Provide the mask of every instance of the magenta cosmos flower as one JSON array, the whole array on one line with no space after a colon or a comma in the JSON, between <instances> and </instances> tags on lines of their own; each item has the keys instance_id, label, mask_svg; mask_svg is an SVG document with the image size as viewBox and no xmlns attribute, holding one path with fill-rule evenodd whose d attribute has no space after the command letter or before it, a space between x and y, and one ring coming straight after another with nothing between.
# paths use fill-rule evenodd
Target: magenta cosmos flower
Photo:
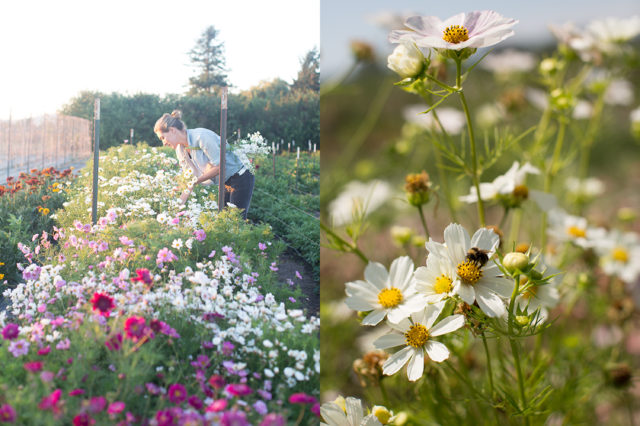
<instances>
[{"instance_id":1,"label":"magenta cosmos flower","mask_svg":"<svg viewBox=\"0 0 640 426\"><path fill-rule=\"evenodd\" d=\"M466 48L479 48L491 46L513 35L512 28L518 21L511 18L506 18L494 11L475 11L467 13L458 14L442 21L438 17L430 16L412 16L407 19L404 25L411 30L393 30L388 37L391 43L413 42L419 47L458 50Z\"/></svg>"}]
</instances>

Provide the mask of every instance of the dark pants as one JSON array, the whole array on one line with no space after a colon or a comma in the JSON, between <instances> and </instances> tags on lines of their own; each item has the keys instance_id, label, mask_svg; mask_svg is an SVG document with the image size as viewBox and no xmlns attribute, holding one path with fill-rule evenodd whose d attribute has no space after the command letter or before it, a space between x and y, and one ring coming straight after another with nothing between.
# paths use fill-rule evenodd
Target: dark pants
<instances>
[{"instance_id":1,"label":"dark pants","mask_svg":"<svg viewBox=\"0 0 640 426\"><path fill-rule=\"evenodd\" d=\"M232 191L225 190L225 195L224 204L225 206L230 203L243 210L242 217L246 220L254 186L255 176L248 171L246 171L241 175L235 174L228 179L225 183L225 185L231 187Z\"/></svg>"}]
</instances>

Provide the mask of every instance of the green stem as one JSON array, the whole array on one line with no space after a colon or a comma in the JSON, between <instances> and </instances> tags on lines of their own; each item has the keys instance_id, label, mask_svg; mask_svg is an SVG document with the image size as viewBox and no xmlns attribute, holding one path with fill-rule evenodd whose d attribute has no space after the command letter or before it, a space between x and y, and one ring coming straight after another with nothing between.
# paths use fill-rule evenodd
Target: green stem
<instances>
[{"instance_id":1,"label":"green stem","mask_svg":"<svg viewBox=\"0 0 640 426\"><path fill-rule=\"evenodd\" d=\"M487 366L488 377L489 379L490 391L493 399L494 393L493 374L492 370L490 353L486 338L484 331L481 333L483 344L485 351Z\"/></svg>"},{"instance_id":2,"label":"green stem","mask_svg":"<svg viewBox=\"0 0 640 426\"><path fill-rule=\"evenodd\" d=\"M504 211L502 217L499 224L499 228L500 230L504 229L510 208L506 207L505 206Z\"/></svg>"},{"instance_id":3,"label":"green stem","mask_svg":"<svg viewBox=\"0 0 640 426\"><path fill-rule=\"evenodd\" d=\"M320 96L325 96L329 93L333 91L337 88L344 83L349 76L353 73L360 61L354 61L351 65L349 69L339 78L335 81L328 84L322 86L320 92Z\"/></svg>"},{"instance_id":4,"label":"green stem","mask_svg":"<svg viewBox=\"0 0 640 426\"><path fill-rule=\"evenodd\" d=\"M451 216L452 222L457 223L456 214L454 205L449 187L449 180L443 166L441 153L438 147L434 147L435 157L439 178ZM449 141L451 138L439 118L435 109L431 111L431 112L442 133Z\"/></svg>"},{"instance_id":5,"label":"green stem","mask_svg":"<svg viewBox=\"0 0 640 426\"><path fill-rule=\"evenodd\" d=\"M524 376L522 372L518 342L513 337L513 324L515 320L515 300L519 292L519 280L520 276L519 274L514 277L515 285L509 304L508 323L508 330L509 340L516 370L520 394L521 404L522 404L521 411L526 410L527 406L526 395L524 385ZM529 418L525 414L525 424L529 426Z\"/></svg>"},{"instance_id":6,"label":"green stem","mask_svg":"<svg viewBox=\"0 0 640 426\"><path fill-rule=\"evenodd\" d=\"M561 153L565 135L566 127L566 121L562 116L559 120L559 128L552 158L550 164L545 168L544 185L544 192L549 192L551 188L553 179L558 170L558 161ZM547 236L546 232L547 222L547 212L543 212L541 223L541 250L544 252L546 248Z\"/></svg>"},{"instance_id":7,"label":"green stem","mask_svg":"<svg viewBox=\"0 0 640 426\"><path fill-rule=\"evenodd\" d=\"M472 180L478 196L478 213L481 228L486 226L485 219L484 205L482 200L479 186L478 165L475 138L471 117L465 96L461 86L461 59L456 59L456 84L467 123L472 161Z\"/></svg>"},{"instance_id":8,"label":"green stem","mask_svg":"<svg viewBox=\"0 0 640 426\"><path fill-rule=\"evenodd\" d=\"M418 205L417 207L419 212L419 215L426 235L427 241L430 237L430 236L426 221L425 219L422 205Z\"/></svg>"},{"instance_id":9,"label":"green stem","mask_svg":"<svg viewBox=\"0 0 640 426\"><path fill-rule=\"evenodd\" d=\"M523 211L520 207L514 213L512 219L508 242L510 245L518 242L520 228L520 224L522 219ZM508 246L504 248L511 250L512 246Z\"/></svg>"},{"instance_id":10,"label":"green stem","mask_svg":"<svg viewBox=\"0 0 640 426\"><path fill-rule=\"evenodd\" d=\"M481 399L492 405L492 401L480 392L472 385L470 381L465 378L450 362L451 361L446 360L445 363L463 383L465 383L472 392Z\"/></svg>"},{"instance_id":11,"label":"green stem","mask_svg":"<svg viewBox=\"0 0 640 426\"><path fill-rule=\"evenodd\" d=\"M321 223L320 225L323 230L341 243L341 244L349 249L348 253L349 252L356 254L365 264L368 264L369 262L368 258L358 249L355 243L350 243L331 230L330 228L325 225Z\"/></svg>"}]
</instances>

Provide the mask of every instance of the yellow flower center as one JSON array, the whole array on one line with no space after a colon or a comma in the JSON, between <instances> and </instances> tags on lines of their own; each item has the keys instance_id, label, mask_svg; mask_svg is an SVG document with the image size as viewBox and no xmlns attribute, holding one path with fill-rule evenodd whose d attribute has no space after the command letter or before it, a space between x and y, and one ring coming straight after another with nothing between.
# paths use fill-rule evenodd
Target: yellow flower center
<instances>
[{"instance_id":1,"label":"yellow flower center","mask_svg":"<svg viewBox=\"0 0 640 426\"><path fill-rule=\"evenodd\" d=\"M469 39L468 30L464 26L458 25L451 25L444 30L443 39L448 42L453 44L457 44L461 42L467 41Z\"/></svg>"},{"instance_id":2,"label":"yellow flower center","mask_svg":"<svg viewBox=\"0 0 640 426\"><path fill-rule=\"evenodd\" d=\"M446 293L450 292L452 289L452 280L448 277L443 274L440 277L436 278L434 285L434 291L439 294Z\"/></svg>"},{"instance_id":3,"label":"yellow flower center","mask_svg":"<svg viewBox=\"0 0 640 426\"><path fill-rule=\"evenodd\" d=\"M584 238L586 235L586 231L583 229L579 227L575 226L570 226L567 230L567 232L570 236L578 238Z\"/></svg>"},{"instance_id":4,"label":"yellow flower center","mask_svg":"<svg viewBox=\"0 0 640 426\"><path fill-rule=\"evenodd\" d=\"M474 285L473 284L477 283L482 276L482 272L479 265L475 262L470 260L466 260L465 262L458 264L457 269L457 274L465 283Z\"/></svg>"},{"instance_id":5,"label":"yellow flower center","mask_svg":"<svg viewBox=\"0 0 640 426\"><path fill-rule=\"evenodd\" d=\"M403 298L402 294L400 290L394 287L390 288L386 288L381 291L378 295L378 300L380 304L385 308L392 308L398 306L402 302Z\"/></svg>"},{"instance_id":6,"label":"yellow flower center","mask_svg":"<svg viewBox=\"0 0 640 426\"><path fill-rule=\"evenodd\" d=\"M538 290L538 286L534 285L530 285L522 294L522 297L526 299L529 299L536 296Z\"/></svg>"},{"instance_id":7,"label":"yellow flower center","mask_svg":"<svg viewBox=\"0 0 640 426\"><path fill-rule=\"evenodd\" d=\"M627 262L629 257L628 253L626 249L622 247L615 247L612 252L611 255L613 259L620 262L625 263Z\"/></svg>"},{"instance_id":8,"label":"yellow flower center","mask_svg":"<svg viewBox=\"0 0 640 426\"><path fill-rule=\"evenodd\" d=\"M406 339L406 344L415 348L419 348L423 346L429 338L429 333L426 327L420 324L415 324L410 327L410 329L404 334Z\"/></svg>"}]
</instances>

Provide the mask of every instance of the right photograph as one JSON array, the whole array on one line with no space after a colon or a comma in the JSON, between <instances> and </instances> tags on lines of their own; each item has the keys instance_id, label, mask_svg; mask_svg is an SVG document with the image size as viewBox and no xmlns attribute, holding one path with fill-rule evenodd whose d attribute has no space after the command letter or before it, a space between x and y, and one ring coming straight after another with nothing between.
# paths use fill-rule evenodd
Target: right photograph
<instances>
[{"instance_id":1,"label":"right photograph","mask_svg":"<svg viewBox=\"0 0 640 426\"><path fill-rule=\"evenodd\" d=\"M321 339L321 422L330 425L457 425L465 423L495 425L637 424L640 414L640 5L622 1L581 3L580 10L563 3L463 2L429 5L416 1L349 3L323 0L321 7L321 138L322 142L320 291Z\"/></svg>"}]
</instances>

